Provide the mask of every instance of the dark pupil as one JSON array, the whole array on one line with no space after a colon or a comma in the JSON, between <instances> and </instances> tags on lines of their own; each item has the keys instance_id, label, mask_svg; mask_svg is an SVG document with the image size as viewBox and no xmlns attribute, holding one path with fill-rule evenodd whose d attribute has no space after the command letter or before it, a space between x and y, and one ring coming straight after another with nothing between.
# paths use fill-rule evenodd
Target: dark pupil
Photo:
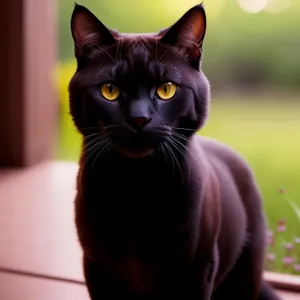
<instances>
[{"instance_id":1,"label":"dark pupil","mask_svg":"<svg viewBox=\"0 0 300 300\"><path fill-rule=\"evenodd\" d=\"M168 91L168 86L165 82L164 87L164 92L167 93Z\"/></svg>"},{"instance_id":2,"label":"dark pupil","mask_svg":"<svg viewBox=\"0 0 300 300\"><path fill-rule=\"evenodd\" d=\"M110 84L108 86L109 93L112 94L113 94L114 90L114 86Z\"/></svg>"}]
</instances>

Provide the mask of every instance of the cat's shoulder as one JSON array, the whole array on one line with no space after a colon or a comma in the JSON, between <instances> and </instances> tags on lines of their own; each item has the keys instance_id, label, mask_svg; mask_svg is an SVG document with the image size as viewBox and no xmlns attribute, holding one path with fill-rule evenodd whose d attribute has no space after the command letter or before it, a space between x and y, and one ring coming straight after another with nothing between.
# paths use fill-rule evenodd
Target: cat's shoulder
<instances>
[{"instance_id":1,"label":"cat's shoulder","mask_svg":"<svg viewBox=\"0 0 300 300\"><path fill-rule=\"evenodd\" d=\"M196 138L197 142L203 150L204 151L206 155L216 156L220 159L222 159L230 161L242 161L246 163L245 159L235 150L229 146L221 142L209 137L205 136L197 135Z\"/></svg>"},{"instance_id":2,"label":"cat's shoulder","mask_svg":"<svg viewBox=\"0 0 300 300\"><path fill-rule=\"evenodd\" d=\"M249 164L245 158L239 153L235 150L229 146L221 142L216 140L209 137L197 135L196 138L197 142L200 146L204 154L209 161L213 166L220 165L224 166L231 172L234 177L242 177L240 176L251 178L253 177L253 173L251 168Z\"/></svg>"}]
</instances>

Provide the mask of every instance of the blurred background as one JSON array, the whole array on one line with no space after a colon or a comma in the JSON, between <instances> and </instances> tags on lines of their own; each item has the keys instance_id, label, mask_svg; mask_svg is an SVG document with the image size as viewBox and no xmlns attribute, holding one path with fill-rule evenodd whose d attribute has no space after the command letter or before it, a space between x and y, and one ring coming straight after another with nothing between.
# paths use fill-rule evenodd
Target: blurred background
<instances>
[{"instance_id":1,"label":"blurred background","mask_svg":"<svg viewBox=\"0 0 300 300\"><path fill-rule=\"evenodd\" d=\"M266 263L266 269L289 273L300 274L300 93L300 1L294 0L205 0L204 4L207 10L208 28L204 51L203 69L211 83L212 91L212 101L210 117L205 127L199 134L207 135L225 143L232 147L247 159L255 174L262 193L269 229L269 251ZM200 1L190 0L77 0L78 4L85 5L107 26L120 32L155 32L172 24L188 9ZM68 114L68 83L76 68L70 29L70 18L74 4L73 0L59 0L59 59L55 71L55 79L59 95L60 106L59 133L56 155L58 159L74 161L78 160L80 148L80 137L77 133Z\"/></svg>"}]
</instances>

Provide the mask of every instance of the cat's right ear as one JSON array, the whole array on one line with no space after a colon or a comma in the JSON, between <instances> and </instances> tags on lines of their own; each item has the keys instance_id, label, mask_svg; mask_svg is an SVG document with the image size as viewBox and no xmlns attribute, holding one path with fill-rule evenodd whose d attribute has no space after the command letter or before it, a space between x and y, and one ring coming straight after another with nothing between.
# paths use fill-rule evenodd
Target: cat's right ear
<instances>
[{"instance_id":1,"label":"cat's right ear","mask_svg":"<svg viewBox=\"0 0 300 300\"><path fill-rule=\"evenodd\" d=\"M198 4L200 5L196 5L190 9L174 24L170 27L159 32L158 35L160 41L164 43L181 49L185 51L185 52L192 61L194 65L198 68L199 62L201 60L202 48L206 32L206 15L203 4Z\"/></svg>"},{"instance_id":2,"label":"cat's right ear","mask_svg":"<svg viewBox=\"0 0 300 300\"><path fill-rule=\"evenodd\" d=\"M71 21L71 30L75 48L77 50L87 46L88 47L104 46L113 44L117 41L114 36L115 33L111 31L91 12L83 6L79 5L75 3L75 6L72 14Z\"/></svg>"}]
</instances>

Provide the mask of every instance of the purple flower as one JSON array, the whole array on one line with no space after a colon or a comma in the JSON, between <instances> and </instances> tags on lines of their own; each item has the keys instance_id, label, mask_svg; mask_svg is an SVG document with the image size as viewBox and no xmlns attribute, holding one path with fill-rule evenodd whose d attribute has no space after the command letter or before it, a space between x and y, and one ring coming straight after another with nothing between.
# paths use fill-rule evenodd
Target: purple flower
<instances>
[{"instance_id":1,"label":"purple flower","mask_svg":"<svg viewBox=\"0 0 300 300\"><path fill-rule=\"evenodd\" d=\"M284 248L288 250L292 250L294 247L292 243L285 243L284 246Z\"/></svg>"},{"instance_id":2,"label":"purple flower","mask_svg":"<svg viewBox=\"0 0 300 300\"><path fill-rule=\"evenodd\" d=\"M267 235L266 233L267 237L267 243L268 245L272 245L274 241L273 237L273 233L272 230L267 230Z\"/></svg>"},{"instance_id":3,"label":"purple flower","mask_svg":"<svg viewBox=\"0 0 300 300\"><path fill-rule=\"evenodd\" d=\"M284 225L278 225L276 229L278 233L279 232L285 232L286 230L286 226Z\"/></svg>"},{"instance_id":4,"label":"purple flower","mask_svg":"<svg viewBox=\"0 0 300 300\"><path fill-rule=\"evenodd\" d=\"M300 264L295 264L294 267L294 269L296 272L300 272Z\"/></svg>"},{"instance_id":5,"label":"purple flower","mask_svg":"<svg viewBox=\"0 0 300 300\"><path fill-rule=\"evenodd\" d=\"M268 253L267 256L267 260L270 261L275 261L276 256L274 256L276 255L272 253Z\"/></svg>"},{"instance_id":6,"label":"purple flower","mask_svg":"<svg viewBox=\"0 0 300 300\"><path fill-rule=\"evenodd\" d=\"M277 226L276 231L279 232L285 232L286 230L286 221L283 219L282 219L277 222Z\"/></svg>"},{"instance_id":7,"label":"purple flower","mask_svg":"<svg viewBox=\"0 0 300 300\"><path fill-rule=\"evenodd\" d=\"M294 263L294 258L292 257L284 257L283 259L283 263L286 265L290 265Z\"/></svg>"}]
</instances>

